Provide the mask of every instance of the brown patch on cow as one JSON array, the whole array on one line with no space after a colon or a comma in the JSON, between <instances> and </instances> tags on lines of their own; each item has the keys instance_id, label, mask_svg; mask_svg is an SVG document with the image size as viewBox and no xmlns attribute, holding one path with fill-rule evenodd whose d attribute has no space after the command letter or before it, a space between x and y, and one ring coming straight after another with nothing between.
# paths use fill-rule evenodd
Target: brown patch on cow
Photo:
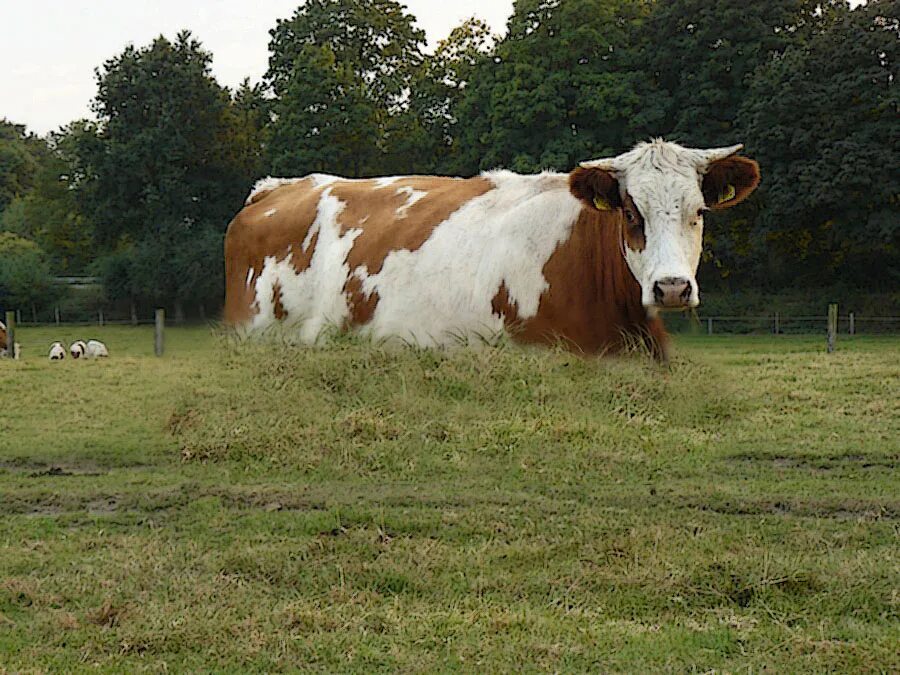
<instances>
[{"instance_id":1,"label":"brown patch on cow","mask_svg":"<svg viewBox=\"0 0 900 675\"><path fill-rule=\"evenodd\" d=\"M489 179L478 177L467 179L427 176L403 177L387 185L379 186L375 180L341 181L332 184L331 194L345 204L338 217L343 234L352 229L362 230L350 250L347 260L351 270L364 266L370 275L381 271L385 259L391 252L399 250L416 251L429 239L434 229L467 202L488 192L494 185ZM409 189L426 194L408 208L404 208L410 199Z\"/></svg>"},{"instance_id":2,"label":"brown patch on cow","mask_svg":"<svg viewBox=\"0 0 900 675\"><path fill-rule=\"evenodd\" d=\"M8 345L8 336L5 324L0 321L0 350L6 350Z\"/></svg>"},{"instance_id":3,"label":"brown patch on cow","mask_svg":"<svg viewBox=\"0 0 900 675\"><path fill-rule=\"evenodd\" d=\"M505 324L509 325L518 322L518 310L516 304L513 303L509 297L508 289L504 281L502 282L497 293L492 300L491 304L493 314L504 319Z\"/></svg>"},{"instance_id":4,"label":"brown patch on cow","mask_svg":"<svg viewBox=\"0 0 900 675\"><path fill-rule=\"evenodd\" d=\"M301 243L292 246L290 251L291 255L291 265L295 272L298 274L309 268L316 249L316 245L319 237L319 232L315 232L310 239L308 246L304 249Z\"/></svg>"},{"instance_id":5,"label":"brown patch on cow","mask_svg":"<svg viewBox=\"0 0 900 675\"><path fill-rule=\"evenodd\" d=\"M348 326L360 326L369 323L372 319L379 300L378 292L373 292L367 296L362 289L362 281L353 274L345 284L343 290L348 302L349 312Z\"/></svg>"},{"instance_id":6,"label":"brown patch on cow","mask_svg":"<svg viewBox=\"0 0 900 675\"><path fill-rule=\"evenodd\" d=\"M513 333L513 338L521 342L550 344L561 343L574 350L592 354L623 350L632 345L636 336L657 358L664 359L667 351L668 338L661 320L649 318L641 302L641 288L623 258L621 233L624 226L622 210L600 211L593 207L584 207L574 225L569 238L558 246L544 267L543 273L550 287L541 297L537 315L519 323L519 330ZM510 303L502 288L495 299L495 307Z\"/></svg>"},{"instance_id":7,"label":"brown patch on cow","mask_svg":"<svg viewBox=\"0 0 900 675\"><path fill-rule=\"evenodd\" d=\"M287 317L288 313L284 307L282 300L282 290L280 282L276 281L273 285L273 295L272 300L275 318L280 321Z\"/></svg>"},{"instance_id":8,"label":"brown patch on cow","mask_svg":"<svg viewBox=\"0 0 900 675\"><path fill-rule=\"evenodd\" d=\"M623 215L622 234L625 244L632 250L638 252L643 251L646 245L645 232L645 222L643 217L630 194L626 193L622 209Z\"/></svg>"},{"instance_id":9,"label":"brown patch on cow","mask_svg":"<svg viewBox=\"0 0 900 675\"><path fill-rule=\"evenodd\" d=\"M266 256L281 260L293 252L292 265L299 272L308 265L315 247L315 236L305 252L301 246L316 216L321 192L309 178L262 193L241 210L229 225L225 241L226 295L224 318L229 325L238 325L249 321L259 310L256 300L255 280L262 271ZM251 269L253 270L249 285L247 279ZM266 216L274 208L275 214Z\"/></svg>"},{"instance_id":10,"label":"brown patch on cow","mask_svg":"<svg viewBox=\"0 0 900 675\"><path fill-rule=\"evenodd\" d=\"M715 210L729 208L738 204L748 197L758 186L760 179L759 164L755 161L746 157L733 156L710 163L702 181L702 190L706 205ZM735 188L735 197L719 204L719 197L726 189L729 184Z\"/></svg>"}]
</instances>

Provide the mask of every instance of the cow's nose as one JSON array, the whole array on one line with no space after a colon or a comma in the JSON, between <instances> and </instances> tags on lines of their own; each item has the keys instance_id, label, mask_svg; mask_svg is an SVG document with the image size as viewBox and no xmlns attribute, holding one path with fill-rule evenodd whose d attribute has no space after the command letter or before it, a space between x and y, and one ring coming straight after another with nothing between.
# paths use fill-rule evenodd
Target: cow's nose
<instances>
[{"instance_id":1,"label":"cow's nose","mask_svg":"<svg viewBox=\"0 0 900 675\"><path fill-rule=\"evenodd\" d=\"M684 278L668 277L659 280L655 282L653 287L654 299L659 306L666 307L684 307L689 303L692 289L690 280Z\"/></svg>"}]
</instances>

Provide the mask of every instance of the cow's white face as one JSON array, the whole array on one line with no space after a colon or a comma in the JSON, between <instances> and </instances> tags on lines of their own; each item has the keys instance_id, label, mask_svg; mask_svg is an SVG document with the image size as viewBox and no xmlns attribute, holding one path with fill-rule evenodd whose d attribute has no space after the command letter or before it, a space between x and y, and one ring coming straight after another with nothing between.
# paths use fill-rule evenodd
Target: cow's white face
<instances>
[{"instance_id":1,"label":"cow's white face","mask_svg":"<svg viewBox=\"0 0 900 675\"><path fill-rule=\"evenodd\" d=\"M650 310L695 307L699 304L699 289L696 278L702 247L703 215L709 209L729 208L746 198L757 186L759 179L758 165L754 161L734 155L742 146L705 150L685 148L673 143L657 140L640 144L631 151L617 157L584 163L571 174L570 183L573 194L600 211L614 211L619 214L622 231L622 250L628 266L641 287L642 304Z\"/></svg>"}]
</instances>

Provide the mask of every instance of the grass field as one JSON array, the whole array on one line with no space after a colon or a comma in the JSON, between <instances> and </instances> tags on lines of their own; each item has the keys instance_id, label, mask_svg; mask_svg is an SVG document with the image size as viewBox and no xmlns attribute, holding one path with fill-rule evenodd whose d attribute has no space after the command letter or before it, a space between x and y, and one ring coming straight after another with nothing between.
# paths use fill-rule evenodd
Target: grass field
<instances>
[{"instance_id":1,"label":"grass field","mask_svg":"<svg viewBox=\"0 0 900 675\"><path fill-rule=\"evenodd\" d=\"M0 672L145 671L466 671L897 672L900 668L900 338L841 340L836 355L825 355L823 338L678 337L674 364L667 371L638 357L601 361L502 346L474 353L379 349L343 339L322 350L232 344L199 328L168 331L166 357L155 359L148 328L90 329L111 347L109 361L48 363L42 354L52 340L83 337L77 329L23 329L26 360L0 364Z\"/></svg>"}]
</instances>

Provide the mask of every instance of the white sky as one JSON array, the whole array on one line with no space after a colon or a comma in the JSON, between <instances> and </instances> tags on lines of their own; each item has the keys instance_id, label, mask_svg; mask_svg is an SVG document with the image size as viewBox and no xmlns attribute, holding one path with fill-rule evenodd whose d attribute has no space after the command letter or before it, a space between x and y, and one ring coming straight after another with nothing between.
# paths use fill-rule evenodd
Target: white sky
<instances>
[{"instance_id":1,"label":"white sky","mask_svg":"<svg viewBox=\"0 0 900 675\"><path fill-rule=\"evenodd\" d=\"M267 68L269 30L275 26L276 19L289 17L302 0L99 0L0 0L0 116L27 126L29 130L43 134L73 120L90 116L89 103L96 92L94 68L121 52L127 43L144 46L161 33L172 39L178 31L187 28L213 53L213 73L221 84L234 88L246 76L257 82ZM473 14L488 22L496 33L503 33L512 10L512 0L401 0L418 19L432 45L449 34L451 29Z\"/></svg>"}]
</instances>

